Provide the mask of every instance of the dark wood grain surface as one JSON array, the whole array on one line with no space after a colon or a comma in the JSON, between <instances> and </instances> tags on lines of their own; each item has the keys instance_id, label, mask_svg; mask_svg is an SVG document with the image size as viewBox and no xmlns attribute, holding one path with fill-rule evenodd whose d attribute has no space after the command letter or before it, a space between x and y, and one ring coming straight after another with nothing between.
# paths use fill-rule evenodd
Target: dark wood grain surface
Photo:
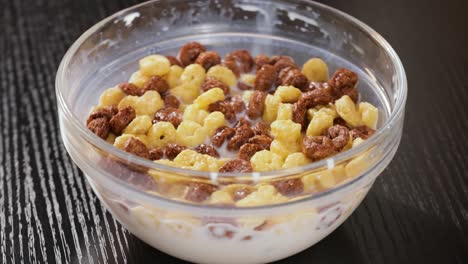
<instances>
[{"instance_id":1,"label":"dark wood grain surface","mask_svg":"<svg viewBox=\"0 0 468 264\"><path fill-rule=\"evenodd\" d=\"M351 14L380 32L391 44L400 56L406 69L409 85L404 134L398 153L355 213L337 230L318 244L299 254L282 261L282 263L468 263L468 5L466 0L451 1L405 0L333 0L326 3ZM129 233L113 219L96 198L80 172L67 155L60 139L54 92L54 79L58 65L66 50L81 33L103 18L121 9L136 4L130 0L68 0L16 1L0 0L0 263L180 263L182 262L155 250Z\"/></svg>"}]
</instances>

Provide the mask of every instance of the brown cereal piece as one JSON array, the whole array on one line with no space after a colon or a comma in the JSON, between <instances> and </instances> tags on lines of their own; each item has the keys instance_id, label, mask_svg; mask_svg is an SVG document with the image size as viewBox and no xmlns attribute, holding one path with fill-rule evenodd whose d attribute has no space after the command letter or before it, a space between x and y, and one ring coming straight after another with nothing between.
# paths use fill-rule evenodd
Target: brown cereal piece
<instances>
[{"instance_id":1,"label":"brown cereal piece","mask_svg":"<svg viewBox=\"0 0 468 264\"><path fill-rule=\"evenodd\" d=\"M195 61L195 63L199 64L207 70L213 66L217 65L221 63L221 58L217 52L213 51L206 51L199 54Z\"/></svg>"},{"instance_id":2,"label":"brown cereal piece","mask_svg":"<svg viewBox=\"0 0 468 264\"><path fill-rule=\"evenodd\" d=\"M329 128L328 129L328 136L330 137L337 152L341 151L348 143L349 141L349 130L347 127L339 125L335 125Z\"/></svg>"},{"instance_id":3,"label":"brown cereal piece","mask_svg":"<svg viewBox=\"0 0 468 264\"><path fill-rule=\"evenodd\" d=\"M270 59L267 55L263 54L259 54L261 55L257 55L254 60L255 62L256 70L258 71L262 66L266 64L270 64Z\"/></svg>"},{"instance_id":4,"label":"brown cereal piece","mask_svg":"<svg viewBox=\"0 0 468 264\"><path fill-rule=\"evenodd\" d=\"M267 122L261 121L259 121L254 125L253 130L256 136L257 135L264 135L269 136L270 134L270 126Z\"/></svg>"},{"instance_id":5,"label":"brown cereal piece","mask_svg":"<svg viewBox=\"0 0 468 264\"><path fill-rule=\"evenodd\" d=\"M182 114L180 110L176 108L170 107L166 107L157 111L154 116L153 120L153 124L159 122L163 121L172 123L172 124L176 129L182 121Z\"/></svg>"},{"instance_id":6,"label":"brown cereal piece","mask_svg":"<svg viewBox=\"0 0 468 264\"><path fill-rule=\"evenodd\" d=\"M245 160L250 161L251 157L257 152L261 150L263 150L263 148L259 145L258 144L246 143L241 146L238 153L238 158L241 159Z\"/></svg>"},{"instance_id":7,"label":"brown cereal piece","mask_svg":"<svg viewBox=\"0 0 468 264\"><path fill-rule=\"evenodd\" d=\"M239 77L240 73L240 69L239 68L234 60L224 60L222 63L222 65L228 68L234 73L236 77Z\"/></svg>"},{"instance_id":8,"label":"brown cereal piece","mask_svg":"<svg viewBox=\"0 0 468 264\"><path fill-rule=\"evenodd\" d=\"M279 61L283 59L284 61L288 61L294 63L294 59L293 61L292 57L283 55L277 55L270 57L269 65L270 63L270 65L274 65Z\"/></svg>"},{"instance_id":9,"label":"brown cereal piece","mask_svg":"<svg viewBox=\"0 0 468 264\"><path fill-rule=\"evenodd\" d=\"M180 61L184 67L194 63L198 56L202 53L206 51L206 48L201 44L197 42L190 42L181 47L181 48L179 52L179 57Z\"/></svg>"},{"instance_id":10,"label":"brown cereal piece","mask_svg":"<svg viewBox=\"0 0 468 264\"><path fill-rule=\"evenodd\" d=\"M333 122L334 125L338 125L343 126L349 128L345 120L340 117L338 117L334 119Z\"/></svg>"},{"instance_id":11,"label":"brown cereal piece","mask_svg":"<svg viewBox=\"0 0 468 264\"><path fill-rule=\"evenodd\" d=\"M329 137L323 136L308 136L303 141L303 151L306 156L313 161L322 159L332 155L335 153L335 148L332 141Z\"/></svg>"},{"instance_id":12,"label":"brown cereal piece","mask_svg":"<svg viewBox=\"0 0 468 264\"><path fill-rule=\"evenodd\" d=\"M241 90L252 90L253 88L254 87L250 85L240 81L237 84L237 88Z\"/></svg>"},{"instance_id":13,"label":"brown cereal piece","mask_svg":"<svg viewBox=\"0 0 468 264\"><path fill-rule=\"evenodd\" d=\"M118 112L118 108L115 106L109 106L107 107L98 109L92 112L88 118L86 122L86 124L88 124L93 120L99 118L104 118L108 120L108 121Z\"/></svg>"},{"instance_id":14,"label":"brown cereal piece","mask_svg":"<svg viewBox=\"0 0 468 264\"><path fill-rule=\"evenodd\" d=\"M295 178L293 179L289 179L276 181L271 184L277 189L278 193L279 192L283 195L288 196L292 196L297 195L302 193L304 189L303 181L299 178Z\"/></svg>"},{"instance_id":15,"label":"brown cereal piece","mask_svg":"<svg viewBox=\"0 0 468 264\"><path fill-rule=\"evenodd\" d=\"M128 124L136 117L136 113L132 106L128 106L127 107L120 109L117 114L116 114L110 119L109 124L112 131L113 132L117 135L119 135Z\"/></svg>"},{"instance_id":16,"label":"brown cereal piece","mask_svg":"<svg viewBox=\"0 0 468 264\"><path fill-rule=\"evenodd\" d=\"M343 68L338 68L328 82L328 83L333 89L336 100L340 98L344 95L348 95L356 103L359 95L355 87L358 81L358 77L357 74L350 70Z\"/></svg>"},{"instance_id":17,"label":"brown cereal piece","mask_svg":"<svg viewBox=\"0 0 468 264\"><path fill-rule=\"evenodd\" d=\"M165 152L166 157L170 160L172 160L181 152L186 149L187 149L187 147L173 143L169 143L165 148L164 152Z\"/></svg>"},{"instance_id":18,"label":"brown cereal piece","mask_svg":"<svg viewBox=\"0 0 468 264\"><path fill-rule=\"evenodd\" d=\"M249 195L252 191L250 188L244 187L241 187L237 188L233 191L232 196L233 200L236 201L240 200L244 198Z\"/></svg>"},{"instance_id":19,"label":"brown cereal piece","mask_svg":"<svg viewBox=\"0 0 468 264\"><path fill-rule=\"evenodd\" d=\"M227 172L242 173L251 172L254 170L253 169L250 162L242 159L234 159L226 162L219 170L219 172Z\"/></svg>"},{"instance_id":20,"label":"brown cereal piece","mask_svg":"<svg viewBox=\"0 0 468 264\"><path fill-rule=\"evenodd\" d=\"M177 98L177 97L171 94L167 93L165 93L166 94L163 94L164 105L167 109L168 108L170 107L178 109L180 105L180 101Z\"/></svg>"},{"instance_id":21,"label":"brown cereal piece","mask_svg":"<svg viewBox=\"0 0 468 264\"><path fill-rule=\"evenodd\" d=\"M103 117L99 117L99 118L92 119L87 125L88 129L99 137L103 139L105 139L108 137L109 133L109 121L107 118Z\"/></svg>"},{"instance_id":22,"label":"brown cereal piece","mask_svg":"<svg viewBox=\"0 0 468 264\"><path fill-rule=\"evenodd\" d=\"M293 112L292 121L296 123L301 124L303 130L304 129L306 128L306 116L307 108L302 104L300 104L297 102L293 104Z\"/></svg>"},{"instance_id":23,"label":"brown cereal piece","mask_svg":"<svg viewBox=\"0 0 468 264\"><path fill-rule=\"evenodd\" d=\"M361 139L365 140L367 139L375 133L375 130L367 126L360 126L358 127L352 128L350 132L353 139L359 138L363 138Z\"/></svg>"},{"instance_id":24,"label":"brown cereal piece","mask_svg":"<svg viewBox=\"0 0 468 264\"><path fill-rule=\"evenodd\" d=\"M170 88L167 82L162 77L158 76L151 76L151 77L144 85L143 89L145 92L150 90L154 90L161 94L167 92L169 89Z\"/></svg>"},{"instance_id":25,"label":"brown cereal piece","mask_svg":"<svg viewBox=\"0 0 468 264\"><path fill-rule=\"evenodd\" d=\"M262 150L271 148L270 147L271 143L273 140L270 136L266 135L256 135L254 136L248 140L248 143L256 144L260 146Z\"/></svg>"},{"instance_id":26,"label":"brown cereal piece","mask_svg":"<svg viewBox=\"0 0 468 264\"><path fill-rule=\"evenodd\" d=\"M326 105L332 102L333 101L333 97L332 90L328 88L323 88L319 89L315 89L308 92L302 94L299 98L297 103L303 106L308 109L314 107L318 105Z\"/></svg>"},{"instance_id":27,"label":"brown cereal piece","mask_svg":"<svg viewBox=\"0 0 468 264\"><path fill-rule=\"evenodd\" d=\"M289 66L284 68L283 68L278 75L278 77L276 85L278 86L282 85L287 86L291 85L302 90L305 90L308 86L308 79L303 75L299 69Z\"/></svg>"},{"instance_id":28,"label":"brown cereal piece","mask_svg":"<svg viewBox=\"0 0 468 264\"><path fill-rule=\"evenodd\" d=\"M229 102L225 101L218 101L214 103L211 103L208 107L208 111L211 112L218 111L224 114L224 117L230 122L231 122L235 121L236 117L236 115L232 106Z\"/></svg>"},{"instance_id":29,"label":"brown cereal piece","mask_svg":"<svg viewBox=\"0 0 468 264\"><path fill-rule=\"evenodd\" d=\"M246 50L237 50L233 52L228 54L227 54L224 60L227 61L234 61L237 67L241 73L247 73L251 71L255 63L250 53Z\"/></svg>"},{"instance_id":30,"label":"brown cereal piece","mask_svg":"<svg viewBox=\"0 0 468 264\"><path fill-rule=\"evenodd\" d=\"M248 139L255 135L252 129L249 125L242 125L236 129L236 131L234 135L229 141L227 147L228 150L237 150L244 144L248 141Z\"/></svg>"},{"instance_id":31,"label":"brown cereal piece","mask_svg":"<svg viewBox=\"0 0 468 264\"><path fill-rule=\"evenodd\" d=\"M123 150L125 151L144 158L148 158L149 156L149 151L145 144L139 140L135 138L132 137L128 139L125 142L123 146Z\"/></svg>"},{"instance_id":32,"label":"brown cereal piece","mask_svg":"<svg viewBox=\"0 0 468 264\"><path fill-rule=\"evenodd\" d=\"M190 201L199 203L204 201L211 196L211 194L217 190L217 186L205 183L189 183L187 187L188 187L185 194L185 199Z\"/></svg>"},{"instance_id":33,"label":"brown cereal piece","mask_svg":"<svg viewBox=\"0 0 468 264\"><path fill-rule=\"evenodd\" d=\"M207 76L203 82L200 87L201 90L206 91L207 91L213 88L219 88L223 90L224 94L229 94L230 89L228 85L221 81L213 77L209 76Z\"/></svg>"},{"instance_id":34,"label":"brown cereal piece","mask_svg":"<svg viewBox=\"0 0 468 264\"><path fill-rule=\"evenodd\" d=\"M292 58L285 56L282 56L278 57L272 57L272 62L275 70L278 75L284 68L289 68L287 67L294 68L298 68L298 66L297 66Z\"/></svg>"},{"instance_id":35,"label":"brown cereal piece","mask_svg":"<svg viewBox=\"0 0 468 264\"><path fill-rule=\"evenodd\" d=\"M169 61L171 65L172 67L172 65L176 65L182 67L182 65L179 60L176 57L168 55L166 57Z\"/></svg>"},{"instance_id":36,"label":"brown cereal piece","mask_svg":"<svg viewBox=\"0 0 468 264\"><path fill-rule=\"evenodd\" d=\"M242 126L247 125L247 126L251 126L251 124L246 118L242 117L237 121L237 122L234 127L235 130Z\"/></svg>"},{"instance_id":37,"label":"brown cereal piece","mask_svg":"<svg viewBox=\"0 0 468 264\"><path fill-rule=\"evenodd\" d=\"M235 130L232 128L225 126L217 128L211 138L211 142L217 147L220 147L226 139L231 137L235 134Z\"/></svg>"},{"instance_id":38,"label":"brown cereal piece","mask_svg":"<svg viewBox=\"0 0 468 264\"><path fill-rule=\"evenodd\" d=\"M234 111L234 112L238 113L243 111L245 109L245 105L244 102L241 97L236 95L229 98L227 100L232 107Z\"/></svg>"},{"instance_id":39,"label":"brown cereal piece","mask_svg":"<svg viewBox=\"0 0 468 264\"><path fill-rule=\"evenodd\" d=\"M161 159L164 155L164 149L160 148L154 148L149 151L148 159L153 160L157 160Z\"/></svg>"},{"instance_id":40,"label":"brown cereal piece","mask_svg":"<svg viewBox=\"0 0 468 264\"><path fill-rule=\"evenodd\" d=\"M275 82L276 80L276 75L277 75L274 67L268 64L267 64L265 65L264 65L257 71L255 80L254 84L254 88L255 90L266 91L270 89Z\"/></svg>"},{"instance_id":41,"label":"brown cereal piece","mask_svg":"<svg viewBox=\"0 0 468 264\"><path fill-rule=\"evenodd\" d=\"M212 145L204 144L200 144L202 145L197 146L194 150L199 153L209 155L216 158L219 158L219 154L216 150Z\"/></svg>"},{"instance_id":42,"label":"brown cereal piece","mask_svg":"<svg viewBox=\"0 0 468 264\"><path fill-rule=\"evenodd\" d=\"M122 90L122 91L128 95L135 96L140 96L144 94L145 93L145 89L142 89L131 83L122 83L117 86Z\"/></svg>"},{"instance_id":43,"label":"brown cereal piece","mask_svg":"<svg viewBox=\"0 0 468 264\"><path fill-rule=\"evenodd\" d=\"M250 99L249 103L247 107L247 116L252 119L258 118L262 115L264 108L266 96L267 96L265 92L261 91L254 91Z\"/></svg>"}]
</instances>

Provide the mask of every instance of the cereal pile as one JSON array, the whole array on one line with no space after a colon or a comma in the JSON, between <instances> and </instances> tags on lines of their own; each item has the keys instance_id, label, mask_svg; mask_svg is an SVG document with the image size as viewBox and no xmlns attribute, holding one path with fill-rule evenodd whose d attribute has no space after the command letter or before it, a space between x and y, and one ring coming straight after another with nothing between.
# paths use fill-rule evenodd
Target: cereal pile
<instances>
[{"instance_id":1,"label":"cereal pile","mask_svg":"<svg viewBox=\"0 0 468 264\"><path fill-rule=\"evenodd\" d=\"M93 133L119 148L136 155L160 163L178 167L204 171L235 172L269 171L299 166L331 156L357 145L375 132L378 115L378 109L369 103L359 102L359 94L356 88L358 77L355 72L342 68L335 71L330 80L326 63L318 58L311 58L300 68L291 57L259 55L253 58L247 50L238 50L228 54L222 59L216 51L208 51L201 43L189 42L181 48L178 57L158 55L151 55L139 60L139 70L132 75L129 81L104 91L97 106L86 121L87 126ZM293 184L282 180L275 188L289 194L297 192ZM187 200L198 201L201 197L188 197ZM215 190L205 190L207 194ZM207 188L198 186L192 188Z\"/></svg>"}]
</instances>

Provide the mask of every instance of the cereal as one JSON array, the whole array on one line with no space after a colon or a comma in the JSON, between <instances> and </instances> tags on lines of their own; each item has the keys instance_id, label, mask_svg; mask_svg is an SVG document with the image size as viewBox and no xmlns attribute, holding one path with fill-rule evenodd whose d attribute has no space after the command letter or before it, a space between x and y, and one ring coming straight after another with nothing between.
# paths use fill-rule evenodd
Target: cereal
<instances>
[{"instance_id":1,"label":"cereal","mask_svg":"<svg viewBox=\"0 0 468 264\"><path fill-rule=\"evenodd\" d=\"M144 158L148 158L149 154L149 151L145 144L139 140L135 138L131 137L132 138L128 138L125 142L122 149L125 151Z\"/></svg>"},{"instance_id":2,"label":"cereal","mask_svg":"<svg viewBox=\"0 0 468 264\"><path fill-rule=\"evenodd\" d=\"M186 66L191 64L194 63L198 56L202 53L206 51L206 48L201 44L197 42L191 42L186 44L180 49L179 54L179 59L183 66Z\"/></svg>"},{"instance_id":3,"label":"cereal","mask_svg":"<svg viewBox=\"0 0 468 264\"><path fill-rule=\"evenodd\" d=\"M306 61L302 67L302 74L304 74L310 83L311 82L324 82L328 80L328 68L326 64L322 59L318 58L312 58L307 61Z\"/></svg>"},{"instance_id":4,"label":"cereal","mask_svg":"<svg viewBox=\"0 0 468 264\"><path fill-rule=\"evenodd\" d=\"M279 104L277 116L276 120L292 120L293 118L293 106L292 104L284 103L286 104L280 103L282 104Z\"/></svg>"},{"instance_id":5,"label":"cereal","mask_svg":"<svg viewBox=\"0 0 468 264\"><path fill-rule=\"evenodd\" d=\"M100 118L92 119L87 125L88 129L99 137L105 139L108 137L110 128L109 127L109 120L104 117L102 117Z\"/></svg>"},{"instance_id":6,"label":"cereal","mask_svg":"<svg viewBox=\"0 0 468 264\"><path fill-rule=\"evenodd\" d=\"M182 67L182 65L176 57L168 55L166 55L166 57L169 61L172 67L173 66L177 66Z\"/></svg>"},{"instance_id":7,"label":"cereal","mask_svg":"<svg viewBox=\"0 0 468 264\"><path fill-rule=\"evenodd\" d=\"M181 81L180 78L184 70L182 67L176 65L172 65L167 75L166 76L166 80L168 84L171 89L179 85Z\"/></svg>"},{"instance_id":8,"label":"cereal","mask_svg":"<svg viewBox=\"0 0 468 264\"><path fill-rule=\"evenodd\" d=\"M209 112L205 110L199 109L199 106L195 104L191 104L191 105L186 106L184 111L183 118L184 121L192 121L196 122L201 125L203 125L205 119L209 114Z\"/></svg>"},{"instance_id":9,"label":"cereal","mask_svg":"<svg viewBox=\"0 0 468 264\"><path fill-rule=\"evenodd\" d=\"M225 140L231 137L235 134L235 130L232 128L225 126L217 128L211 138L211 142L212 142L214 146L219 147L222 145Z\"/></svg>"},{"instance_id":10,"label":"cereal","mask_svg":"<svg viewBox=\"0 0 468 264\"><path fill-rule=\"evenodd\" d=\"M263 120L270 123L276 120L279 106L281 102L281 98L268 94L265 100L265 105L263 115Z\"/></svg>"},{"instance_id":11,"label":"cereal","mask_svg":"<svg viewBox=\"0 0 468 264\"><path fill-rule=\"evenodd\" d=\"M195 122L187 120L185 120L181 122L176 131L176 142L186 146L192 147L200 144L204 142L206 137L207 136L206 131L201 125Z\"/></svg>"},{"instance_id":12,"label":"cereal","mask_svg":"<svg viewBox=\"0 0 468 264\"><path fill-rule=\"evenodd\" d=\"M325 136L309 136L304 139L303 144L303 151L306 156L313 161L322 159L327 157L330 156L335 153L335 148L331 139Z\"/></svg>"},{"instance_id":13,"label":"cereal","mask_svg":"<svg viewBox=\"0 0 468 264\"><path fill-rule=\"evenodd\" d=\"M375 129L377 124L378 118L378 109L369 103L365 102L360 102L358 108L361 115L362 123L366 126Z\"/></svg>"},{"instance_id":14,"label":"cereal","mask_svg":"<svg viewBox=\"0 0 468 264\"><path fill-rule=\"evenodd\" d=\"M234 109L230 103L226 101L217 101L219 102L211 103L208 107L208 111L212 112L217 111L223 113L224 117L230 122L234 122L236 118L235 112Z\"/></svg>"},{"instance_id":15,"label":"cereal","mask_svg":"<svg viewBox=\"0 0 468 264\"><path fill-rule=\"evenodd\" d=\"M187 149L187 147L173 143L169 143L165 148L165 153L166 157L170 160L172 160L181 152L186 149Z\"/></svg>"},{"instance_id":16,"label":"cereal","mask_svg":"<svg viewBox=\"0 0 468 264\"><path fill-rule=\"evenodd\" d=\"M245 173L289 169L305 165L357 146L374 133L378 120L378 109L369 103L359 101L357 74L341 67L328 80L328 68L324 61L318 58L310 58L300 69L291 57L280 55L270 57L262 54L253 59L248 50L237 50L227 54L224 59L215 51L207 51L203 45L197 42L190 42L180 49L179 60L173 56L151 55L139 60L139 70L132 74L128 83L122 83L103 92L97 105L86 121L87 128L116 147L160 164L199 171L229 173ZM160 195L167 195L175 199L220 206L254 206L278 203L299 199L304 195L330 188L351 177L358 175L369 166L369 154L365 153L344 164L336 164L332 169L303 173L301 167L297 171L299 178L292 178L292 174L285 179L260 178L257 183L249 177L238 179L244 184L233 184L238 180L227 176L216 179L219 187L206 182L201 182L201 178L187 179L151 170L147 171L159 185L154 190ZM257 232L272 227L272 220L256 219L251 228ZM217 238L234 239L234 233L221 233ZM254 237L242 235L239 240L250 240ZM236 220L229 223L235 226L244 224Z\"/></svg>"},{"instance_id":17,"label":"cereal","mask_svg":"<svg viewBox=\"0 0 468 264\"><path fill-rule=\"evenodd\" d=\"M344 95L339 99L335 101L336 110L340 117L346 121L346 123L354 127L360 126L362 122L360 113L358 112L354 103L350 97L346 95Z\"/></svg>"},{"instance_id":18,"label":"cereal","mask_svg":"<svg viewBox=\"0 0 468 264\"><path fill-rule=\"evenodd\" d=\"M131 121L123 131L124 134L132 134L137 135L142 134L146 134L152 124L151 118L149 116L145 115L140 115L142 116L138 116Z\"/></svg>"},{"instance_id":19,"label":"cereal","mask_svg":"<svg viewBox=\"0 0 468 264\"><path fill-rule=\"evenodd\" d=\"M182 113L176 108L170 107L166 107L157 111L155 114L152 122L155 123L163 121L166 122L170 122L176 129L182 121Z\"/></svg>"},{"instance_id":20,"label":"cereal","mask_svg":"<svg viewBox=\"0 0 468 264\"><path fill-rule=\"evenodd\" d=\"M257 90L264 91L268 91L276 81L276 75L275 68L272 66L267 64L262 66L262 68L258 70L256 76L254 85L254 89Z\"/></svg>"},{"instance_id":21,"label":"cereal","mask_svg":"<svg viewBox=\"0 0 468 264\"><path fill-rule=\"evenodd\" d=\"M249 161L244 160L240 159L234 159L226 162L219 170L219 172L223 172L224 173L228 172L237 173L245 173L252 172L253 170L252 166Z\"/></svg>"},{"instance_id":22,"label":"cereal","mask_svg":"<svg viewBox=\"0 0 468 264\"><path fill-rule=\"evenodd\" d=\"M277 189L277 191L283 195L288 196L293 196L302 193L304 188L303 183L300 178L294 178L296 179L291 179L276 181L271 184Z\"/></svg>"},{"instance_id":23,"label":"cereal","mask_svg":"<svg viewBox=\"0 0 468 264\"><path fill-rule=\"evenodd\" d=\"M171 94L164 94L163 97L164 104L165 108L172 108L176 109L179 108L180 104L179 100L173 95Z\"/></svg>"},{"instance_id":24,"label":"cereal","mask_svg":"<svg viewBox=\"0 0 468 264\"><path fill-rule=\"evenodd\" d=\"M204 183L190 183L188 186L185 196L185 200L186 199L190 201L199 203L209 198L212 193L216 191L216 186Z\"/></svg>"},{"instance_id":25,"label":"cereal","mask_svg":"<svg viewBox=\"0 0 468 264\"><path fill-rule=\"evenodd\" d=\"M199 54L194 63L199 64L205 68L205 70L207 70L213 66L217 65L221 63L221 59L218 53L213 51L207 51Z\"/></svg>"},{"instance_id":26,"label":"cereal","mask_svg":"<svg viewBox=\"0 0 468 264\"><path fill-rule=\"evenodd\" d=\"M365 126L358 126L360 127L356 127L351 130L350 133L353 139L360 138L365 140L366 139L373 135L375 132L375 130L369 127Z\"/></svg>"},{"instance_id":27,"label":"cereal","mask_svg":"<svg viewBox=\"0 0 468 264\"><path fill-rule=\"evenodd\" d=\"M241 159L249 161L254 154L259 151L264 149L261 145L257 144L247 143L240 147L238 154L238 158Z\"/></svg>"},{"instance_id":28,"label":"cereal","mask_svg":"<svg viewBox=\"0 0 468 264\"><path fill-rule=\"evenodd\" d=\"M219 88L213 88L209 90L200 95L195 99L193 103L198 106L199 109L208 110L208 106L213 103L220 101L223 101L225 98L223 90Z\"/></svg>"},{"instance_id":29,"label":"cereal","mask_svg":"<svg viewBox=\"0 0 468 264\"><path fill-rule=\"evenodd\" d=\"M256 135L249 139L248 142L249 143L255 144L260 146L262 150L263 149L269 149L270 145L273 140L272 138L264 134L259 134L261 135Z\"/></svg>"},{"instance_id":30,"label":"cereal","mask_svg":"<svg viewBox=\"0 0 468 264\"><path fill-rule=\"evenodd\" d=\"M218 128L226 125L226 121L224 115L220 112L216 111L211 113L205 118L203 125L203 129L204 128L208 136L209 136L213 135Z\"/></svg>"},{"instance_id":31,"label":"cereal","mask_svg":"<svg viewBox=\"0 0 468 264\"><path fill-rule=\"evenodd\" d=\"M207 76L204 81L201 85L200 89L204 91L207 91L213 88L219 88L223 90L224 94L228 94L230 90L229 86L224 83L221 81L213 77Z\"/></svg>"},{"instance_id":32,"label":"cereal","mask_svg":"<svg viewBox=\"0 0 468 264\"><path fill-rule=\"evenodd\" d=\"M345 95L349 96L353 102L357 102L359 98L358 97L359 95L355 87L358 81L357 74L347 69L341 68L336 71L328 82L333 89L335 94L335 98L340 98Z\"/></svg>"},{"instance_id":33,"label":"cereal","mask_svg":"<svg viewBox=\"0 0 468 264\"><path fill-rule=\"evenodd\" d=\"M154 148L149 151L148 159L153 160L159 160L159 159L163 158L164 154L164 150L161 148Z\"/></svg>"},{"instance_id":34,"label":"cereal","mask_svg":"<svg viewBox=\"0 0 468 264\"><path fill-rule=\"evenodd\" d=\"M154 147L161 148L166 146L170 143L172 143L176 142L176 129L173 125L172 123L164 121L160 121L154 124L153 124L147 133L148 139L150 144Z\"/></svg>"},{"instance_id":35,"label":"cereal","mask_svg":"<svg viewBox=\"0 0 468 264\"><path fill-rule=\"evenodd\" d=\"M245 143L255 134L249 125L242 125L236 129L234 136L230 139L227 145L228 150L237 150Z\"/></svg>"},{"instance_id":36,"label":"cereal","mask_svg":"<svg viewBox=\"0 0 468 264\"><path fill-rule=\"evenodd\" d=\"M254 119L261 116L263 112L265 103L266 95L266 93L262 91L254 91L251 96L247 108L247 114L249 118Z\"/></svg>"},{"instance_id":37,"label":"cereal","mask_svg":"<svg viewBox=\"0 0 468 264\"><path fill-rule=\"evenodd\" d=\"M298 124L290 120L277 120L272 123L271 124L271 135L276 139L280 140L284 142L294 142L298 140L300 138L301 134L301 126Z\"/></svg>"},{"instance_id":38,"label":"cereal","mask_svg":"<svg viewBox=\"0 0 468 264\"><path fill-rule=\"evenodd\" d=\"M144 75L149 76L153 76L157 75L161 76L169 72L170 68L171 65L169 60L164 56L160 55L151 55L146 57L145 57L139 61L140 72Z\"/></svg>"},{"instance_id":39,"label":"cereal","mask_svg":"<svg viewBox=\"0 0 468 264\"><path fill-rule=\"evenodd\" d=\"M331 139L336 151L340 151L348 144L350 140L350 136L349 129L346 127L338 125L335 125L328 128L328 135Z\"/></svg>"},{"instance_id":40,"label":"cereal","mask_svg":"<svg viewBox=\"0 0 468 264\"><path fill-rule=\"evenodd\" d=\"M237 50L227 55L226 56L224 60L227 61L234 61L236 66L239 70L239 72L243 73L247 73L251 71L253 67L255 62L250 54L247 50Z\"/></svg>"},{"instance_id":41,"label":"cereal","mask_svg":"<svg viewBox=\"0 0 468 264\"><path fill-rule=\"evenodd\" d=\"M270 134L270 126L268 123L261 121L260 121L255 124L252 129L253 129L255 135L264 135L269 136Z\"/></svg>"},{"instance_id":42,"label":"cereal","mask_svg":"<svg viewBox=\"0 0 468 264\"><path fill-rule=\"evenodd\" d=\"M279 97L280 98L282 103L293 103L297 101L301 95L302 94L301 90L293 86L279 86L276 90L274 94L274 95Z\"/></svg>"},{"instance_id":43,"label":"cereal","mask_svg":"<svg viewBox=\"0 0 468 264\"><path fill-rule=\"evenodd\" d=\"M235 85L237 83L237 79L235 74L228 68L220 65L217 65L210 68L207 73L207 77L212 77L219 80L224 83L230 87Z\"/></svg>"},{"instance_id":44,"label":"cereal","mask_svg":"<svg viewBox=\"0 0 468 264\"><path fill-rule=\"evenodd\" d=\"M299 152L294 152L296 153L292 153L287 156L283 164L282 168L286 169L287 168L292 168L308 164L312 161L306 157L303 153Z\"/></svg>"},{"instance_id":45,"label":"cereal","mask_svg":"<svg viewBox=\"0 0 468 264\"><path fill-rule=\"evenodd\" d=\"M262 66L266 64L270 64L270 59L267 55L261 54L259 55L257 55L254 60L255 62L256 70L258 71Z\"/></svg>"},{"instance_id":46,"label":"cereal","mask_svg":"<svg viewBox=\"0 0 468 264\"><path fill-rule=\"evenodd\" d=\"M251 157L250 161L255 172L256 171L268 171L280 169L282 167L283 161L281 157L277 154L274 153L267 150L264 150L257 152Z\"/></svg>"},{"instance_id":47,"label":"cereal","mask_svg":"<svg viewBox=\"0 0 468 264\"><path fill-rule=\"evenodd\" d=\"M143 88L144 91L154 90L161 94L162 93L164 93L170 89L169 85L162 77L158 76L151 76L150 78L145 84Z\"/></svg>"},{"instance_id":48,"label":"cereal","mask_svg":"<svg viewBox=\"0 0 468 264\"><path fill-rule=\"evenodd\" d=\"M143 88L144 84L148 81L149 77L149 76L144 75L141 71L137 71L132 74L129 80L129 83L131 83L135 85L139 88Z\"/></svg>"},{"instance_id":49,"label":"cereal","mask_svg":"<svg viewBox=\"0 0 468 264\"><path fill-rule=\"evenodd\" d=\"M107 106L109 107L99 108L97 109L91 113L86 122L86 124L88 124L94 119L100 118L104 118L108 120L109 121L118 111L118 109L114 106Z\"/></svg>"},{"instance_id":50,"label":"cereal","mask_svg":"<svg viewBox=\"0 0 468 264\"><path fill-rule=\"evenodd\" d=\"M212 145L202 144L198 146L194 149L194 150L199 153L209 155L216 158L219 158L219 154L216 150Z\"/></svg>"},{"instance_id":51,"label":"cereal","mask_svg":"<svg viewBox=\"0 0 468 264\"><path fill-rule=\"evenodd\" d=\"M300 90L305 90L308 86L308 81L306 77L302 74L300 70L294 67L289 66L284 68L278 73L278 77L276 83L278 85L288 86L292 86L302 89Z\"/></svg>"},{"instance_id":52,"label":"cereal","mask_svg":"<svg viewBox=\"0 0 468 264\"><path fill-rule=\"evenodd\" d=\"M100 97L99 101L99 105L102 107L113 106L117 106L120 101L125 97L125 94L120 85L117 87L110 88L104 91Z\"/></svg>"},{"instance_id":53,"label":"cereal","mask_svg":"<svg viewBox=\"0 0 468 264\"><path fill-rule=\"evenodd\" d=\"M120 134L127 126L136 116L135 110L130 106L128 106L118 110L118 113L113 116L110 120L109 122L110 128L115 134Z\"/></svg>"}]
</instances>

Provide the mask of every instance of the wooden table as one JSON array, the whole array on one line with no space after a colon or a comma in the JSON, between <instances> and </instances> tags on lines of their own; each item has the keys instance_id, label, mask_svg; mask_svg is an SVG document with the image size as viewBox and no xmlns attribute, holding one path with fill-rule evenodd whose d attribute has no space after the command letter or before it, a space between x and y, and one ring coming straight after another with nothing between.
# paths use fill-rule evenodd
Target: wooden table
<instances>
[{"instance_id":1,"label":"wooden table","mask_svg":"<svg viewBox=\"0 0 468 264\"><path fill-rule=\"evenodd\" d=\"M467 1L393 0L333 0L325 3L347 12L368 24L383 35L400 55L408 76L409 92L403 138L398 152L362 204L344 224L328 237L313 247L281 263L468 263L468 6ZM54 92L54 79L58 65L66 50L81 33L103 18L121 9L136 4L130 0L68 0L16 1L0 0L0 256L0 263L176 263L181 262L150 247L129 233L113 219L96 198L80 172L67 155L60 139Z\"/></svg>"}]
</instances>

